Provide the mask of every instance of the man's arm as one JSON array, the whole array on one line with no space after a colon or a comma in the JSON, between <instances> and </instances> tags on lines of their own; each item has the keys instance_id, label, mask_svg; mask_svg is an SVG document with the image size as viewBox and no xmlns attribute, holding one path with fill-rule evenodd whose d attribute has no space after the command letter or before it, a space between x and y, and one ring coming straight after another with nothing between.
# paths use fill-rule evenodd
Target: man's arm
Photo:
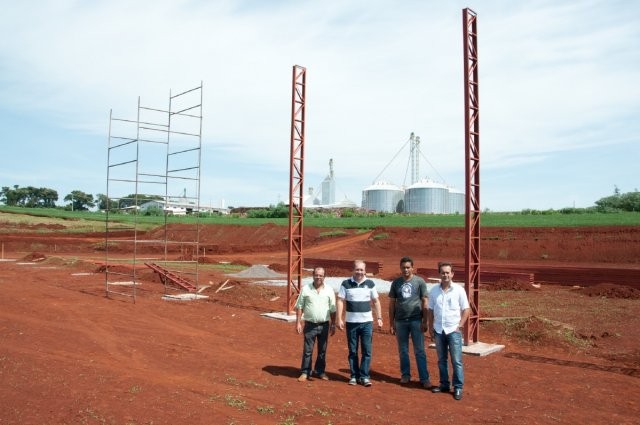
<instances>
[{"instance_id":1,"label":"man's arm","mask_svg":"<svg viewBox=\"0 0 640 425\"><path fill-rule=\"evenodd\" d=\"M424 296L421 301L422 316L421 329L423 333L428 331L429 327L428 312L428 297Z\"/></svg>"},{"instance_id":2,"label":"man's arm","mask_svg":"<svg viewBox=\"0 0 640 425\"><path fill-rule=\"evenodd\" d=\"M433 338L434 334L434 313L432 309L427 309L427 321L428 333L431 338Z\"/></svg>"},{"instance_id":3,"label":"man's arm","mask_svg":"<svg viewBox=\"0 0 640 425\"><path fill-rule=\"evenodd\" d=\"M336 302L336 315L335 313L337 326L340 330L344 330L344 325L342 317L343 317L344 301L341 297L337 297Z\"/></svg>"},{"instance_id":4,"label":"man's arm","mask_svg":"<svg viewBox=\"0 0 640 425\"><path fill-rule=\"evenodd\" d=\"M390 324L390 331L392 335L395 335L395 309L396 299L394 298L390 298L389 301L388 311Z\"/></svg>"},{"instance_id":5,"label":"man's arm","mask_svg":"<svg viewBox=\"0 0 640 425\"><path fill-rule=\"evenodd\" d=\"M330 289L329 300L330 323L330 334L333 335L335 334L336 318L336 298L335 294L332 289L331 291Z\"/></svg>"},{"instance_id":6,"label":"man's arm","mask_svg":"<svg viewBox=\"0 0 640 425\"><path fill-rule=\"evenodd\" d=\"M377 320L376 320L378 328L382 330L383 324L383 320L381 310L381 303L378 296L378 298L373 298L372 302L374 306L376 314Z\"/></svg>"},{"instance_id":7,"label":"man's arm","mask_svg":"<svg viewBox=\"0 0 640 425\"><path fill-rule=\"evenodd\" d=\"M466 324L470 314L470 308L467 308L462 311L461 318L458 328L463 328Z\"/></svg>"},{"instance_id":8,"label":"man's arm","mask_svg":"<svg viewBox=\"0 0 640 425\"><path fill-rule=\"evenodd\" d=\"M302 321L302 315L303 311L301 308L297 308L296 311L296 330L298 334L302 333L303 328Z\"/></svg>"},{"instance_id":9,"label":"man's arm","mask_svg":"<svg viewBox=\"0 0 640 425\"><path fill-rule=\"evenodd\" d=\"M303 315L304 305L305 305L303 293L304 288L302 288L299 294L295 304L294 308L296 312L296 331L298 334L302 333L303 329L302 319Z\"/></svg>"}]
</instances>

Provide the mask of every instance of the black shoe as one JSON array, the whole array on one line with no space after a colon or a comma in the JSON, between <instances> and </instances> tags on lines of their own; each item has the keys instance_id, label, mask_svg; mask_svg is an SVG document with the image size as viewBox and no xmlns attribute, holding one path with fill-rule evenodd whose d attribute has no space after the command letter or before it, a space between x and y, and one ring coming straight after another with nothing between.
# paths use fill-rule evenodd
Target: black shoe
<instances>
[{"instance_id":1,"label":"black shoe","mask_svg":"<svg viewBox=\"0 0 640 425\"><path fill-rule=\"evenodd\" d=\"M454 391L454 399L456 400L460 400L462 398L462 394L463 392L461 388L455 388Z\"/></svg>"},{"instance_id":2,"label":"black shoe","mask_svg":"<svg viewBox=\"0 0 640 425\"><path fill-rule=\"evenodd\" d=\"M431 392L434 393L440 393L442 392L447 393L451 390L447 387L436 386L436 387L431 388Z\"/></svg>"}]
</instances>

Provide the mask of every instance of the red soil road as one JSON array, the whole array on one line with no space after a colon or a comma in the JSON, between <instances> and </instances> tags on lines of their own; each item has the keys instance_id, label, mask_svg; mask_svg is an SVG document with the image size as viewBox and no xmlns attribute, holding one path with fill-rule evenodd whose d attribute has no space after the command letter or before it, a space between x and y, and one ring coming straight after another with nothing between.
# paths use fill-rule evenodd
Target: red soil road
<instances>
[{"instance_id":1,"label":"red soil road","mask_svg":"<svg viewBox=\"0 0 640 425\"><path fill-rule=\"evenodd\" d=\"M417 423L425 421L473 423L636 423L640 413L640 308L638 300L608 298L606 306L626 313L612 324L595 315L584 315L584 325L592 327L599 346L587 353L560 346L521 344L482 328L483 342L507 342L505 351L482 358L465 356L465 396L460 403L445 395L434 395L415 386L399 386L396 341L386 332L374 334L373 388L348 387L345 336L339 332L330 341L328 370L331 381L296 382L302 343L292 324L261 318L259 312L283 310L284 290L235 280L233 289L216 293L213 289L203 292L211 298L201 302L171 302L161 300L163 289L150 272L140 274L142 282L135 305L128 299L104 298L103 275L91 273L96 266L74 258L102 259L98 235L55 236L32 233L0 236L6 258L21 258L39 250L48 259L29 265L0 261L0 424L80 423L179 424L272 424ZM487 264L516 269L566 267L640 271L640 228L486 229L481 251ZM306 228L305 243L314 257L382 261L390 278L401 255L412 254L418 267L432 268L442 257L461 263L464 237L460 229L376 229L372 234L323 239L318 229ZM286 264L286 229L279 227L210 226L201 233L209 261L243 260L251 264ZM578 302L574 291L543 285L561 305ZM427 350L432 381L438 381L435 351ZM203 279L219 284L228 278L212 270ZM389 238L373 239L379 233L388 233ZM537 292L526 293L535 304Z\"/></svg>"}]
</instances>

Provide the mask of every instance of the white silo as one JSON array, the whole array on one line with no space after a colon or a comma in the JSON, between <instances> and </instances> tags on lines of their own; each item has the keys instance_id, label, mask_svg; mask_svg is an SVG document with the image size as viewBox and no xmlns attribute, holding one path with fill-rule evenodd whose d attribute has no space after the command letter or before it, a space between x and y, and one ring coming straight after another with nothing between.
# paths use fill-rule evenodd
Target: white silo
<instances>
[{"instance_id":1,"label":"white silo","mask_svg":"<svg viewBox=\"0 0 640 425\"><path fill-rule=\"evenodd\" d=\"M413 184L406 189L405 194L405 211L409 213L442 214L448 212L449 207L448 188L443 184L431 181L432 180L424 179Z\"/></svg>"},{"instance_id":2,"label":"white silo","mask_svg":"<svg viewBox=\"0 0 640 425\"><path fill-rule=\"evenodd\" d=\"M465 196L464 192L452 187L448 187L449 193L449 209L448 213L453 214L461 214L465 212Z\"/></svg>"},{"instance_id":3,"label":"white silo","mask_svg":"<svg viewBox=\"0 0 640 425\"><path fill-rule=\"evenodd\" d=\"M402 189L392 184L385 182L377 182L372 185L364 189L362 193L362 206L364 209L384 212L402 212L403 198L404 193Z\"/></svg>"}]
</instances>

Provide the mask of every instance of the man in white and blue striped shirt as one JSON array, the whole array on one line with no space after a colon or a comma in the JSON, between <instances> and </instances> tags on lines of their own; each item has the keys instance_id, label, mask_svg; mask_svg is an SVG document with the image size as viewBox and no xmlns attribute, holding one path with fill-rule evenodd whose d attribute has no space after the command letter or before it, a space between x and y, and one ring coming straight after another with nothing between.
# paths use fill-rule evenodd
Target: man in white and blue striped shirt
<instances>
[{"instance_id":1,"label":"man in white and blue striped shirt","mask_svg":"<svg viewBox=\"0 0 640 425\"><path fill-rule=\"evenodd\" d=\"M383 326L380 301L374 282L366 277L366 264L361 260L356 260L352 277L342 282L338 292L336 319L339 330L345 329L346 320L346 331L349 353L348 357L350 369L350 376L349 385L355 385L359 383L367 387L371 386L370 369L372 350L373 319L372 306L375 308L377 325L380 330ZM358 358L358 346L362 346L362 358ZM345 320L343 322L343 313L346 304Z\"/></svg>"}]
</instances>

